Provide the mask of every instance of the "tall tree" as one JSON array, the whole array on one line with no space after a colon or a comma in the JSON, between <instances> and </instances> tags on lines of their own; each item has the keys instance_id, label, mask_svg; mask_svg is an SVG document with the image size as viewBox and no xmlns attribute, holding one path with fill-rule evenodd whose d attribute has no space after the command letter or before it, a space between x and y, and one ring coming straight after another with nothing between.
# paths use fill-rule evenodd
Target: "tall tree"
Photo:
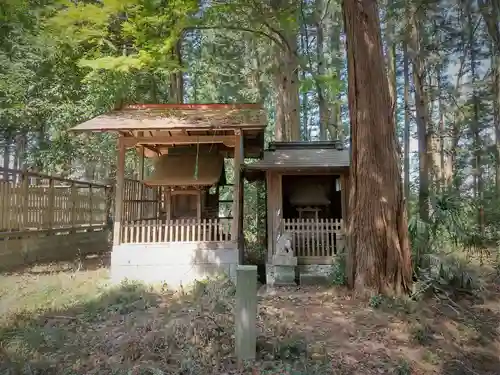
<instances>
[{"instance_id":1,"label":"tall tree","mask_svg":"<svg viewBox=\"0 0 500 375\"><path fill-rule=\"evenodd\" d=\"M372 290L377 292L402 294L408 292L411 282L411 258L407 227L407 216L398 158L398 151L394 120L382 48L380 24L377 3L371 0L343 0L344 23L346 33L348 65L348 95L351 124L352 160L351 164L349 205L351 214L348 219L347 234L349 238L348 275L349 285L359 291Z\"/></svg>"}]
</instances>

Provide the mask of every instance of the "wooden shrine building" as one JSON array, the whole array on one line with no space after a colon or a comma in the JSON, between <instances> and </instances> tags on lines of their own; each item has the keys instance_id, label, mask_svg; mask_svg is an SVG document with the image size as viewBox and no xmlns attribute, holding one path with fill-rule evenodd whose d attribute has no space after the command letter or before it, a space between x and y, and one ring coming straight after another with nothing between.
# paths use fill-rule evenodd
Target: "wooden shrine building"
<instances>
[{"instance_id":1,"label":"wooden shrine building","mask_svg":"<svg viewBox=\"0 0 500 375\"><path fill-rule=\"evenodd\" d=\"M243 184L241 169L244 158L258 158L262 155L265 129L267 121L264 109L258 104L227 105L223 104L191 105L179 105L161 104L131 106L102 115L76 126L73 130L87 132L102 131L118 133L118 151L111 273L114 281L133 279L148 282L164 282L172 286L182 285L215 273L224 272L234 278L237 264L243 260L243 230L242 226ZM125 157L127 149L136 149L140 156L138 180L125 179ZM234 174L231 184L226 181L225 159L232 159ZM151 176L144 176L144 157L154 159L154 170Z\"/></svg>"},{"instance_id":2,"label":"wooden shrine building","mask_svg":"<svg viewBox=\"0 0 500 375\"><path fill-rule=\"evenodd\" d=\"M267 191L267 213L268 263L272 260L276 247L278 237L287 231L292 239L292 247L300 268L301 265L330 265L334 256L344 248L344 223L347 216L347 196L350 160L349 151L338 142L273 142L264 153L263 159L246 165L244 169L245 178L251 182L259 179L266 181Z\"/></svg>"}]
</instances>

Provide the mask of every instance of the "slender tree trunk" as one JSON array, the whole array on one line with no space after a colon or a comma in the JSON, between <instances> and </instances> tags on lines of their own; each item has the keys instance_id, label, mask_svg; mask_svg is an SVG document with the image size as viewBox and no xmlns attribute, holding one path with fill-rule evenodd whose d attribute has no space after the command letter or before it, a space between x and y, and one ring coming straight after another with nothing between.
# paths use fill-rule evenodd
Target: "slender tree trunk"
<instances>
[{"instance_id":1,"label":"slender tree trunk","mask_svg":"<svg viewBox=\"0 0 500 375\"><path fill-rule=\"evenodd\" d=\"M304 140L308 141L309 139L309 103L308 92L303 92L302 95L302 113L303 119L302 124L303 122L302 129L303 129L302 133L306 139ZM302 79L306 80L305 75L305 71L302 71ZM320 121L321 123L321 118Z\"/></svg>"},{"instance_id":2,"label":"slender tree trunk","mask_svg":"<svg viewBox=\"0 0 500 375\"><path fill-rule=\"evenodd\" d=\"M281 78L281 83L285 94L284 101L286 139L292 141L296 141L300 140L300 118L299 95L299 83L297 53L297 41L295 35L290 35L288 39L289 50L282 51L282 55L285 63L283 67L283 74Z\"/></svg>"},{"instance_id":3,"label":"slender tree trunk","mask_svg":"<svg viewBox=\"0 0 500 375\"><path fill-rule=\"evenodd\" d=\"M309 111L309 92L303 89L302 95L302 99L301 103L302 109L302 120L301 133L305 139L303 140L309 140L309 115L308 117ZM303 53L309 56L309 48L307 40L308 38L307 25L304 20L302 28L302 32L300 40L301 42L301 49ZM306 79L306 71L301 69L301 78L304 82ZM321 125L321 117L320 119L320 127Z\"/></svg>"},{"instance_id":4,"label":"slender tree trunk","mask_svg":"<svg viewBox=\"0 0 500 375\"><path fill-rule=\"evenodd\" d=\"M348 92L352 134L351 189L349 199L350 214L348 220L347 233L349 241L349 252L347 269L349 285L361 292L372 291L378 293L397 294L408 293L411 282L411 258L407 228L407 216L400 172L394 121L384 61L377 4L372 0L343 0L344 23L346 32L348 65Z\"/></svg>"},{"instance_id":5,"label":"slender tree trunk","mask_svg":"<svg viewBox=\"0 0 500 375\"><path fill-rule=\"evenodd\" d=\"M487 28L489 34L497 54L500 54L500 30L499 26L500 22L500 3L496 0L479 0L478 3L480 11L485 21Z\"/></svg>"},{"instance_id":6,"label":"slender tree trunk","mask_svg":"<svg viewBox=\"0 0 500 375\"><path fill-rule=\"evenodd\" d=\"M465 122L464 112L457 109L457 114L453 114L453 119L451 125L451 133L449 149L450 151L449 156L448 173L451 177L452 184L451 185L454 191L458 193L460 189L461 182L458 173L459 170L458 165L458 155L457 150L461 135L461 124ZM460 45L463 46L459 67L456 77L454 90L459 93L462 88L462 81L466 72L465 66L467 55L467 41L462 32L461 35L461 41ZM462 13L459 18L464 22ZM464 27L465 29L465 22Z\"/></svg>"},{"instance_id":7,"label":"slender tree trunk","mask_svg":"<svg viewBox=\"0 0 500 375\"><path fill-rule=\"evenodd\" d=\"M420 218L424 221L429 221L429 176L428 153L428 135L427 131L428 123L428 111L426 94L424 86L425 78L425 70L421 56L420 42L419 37L420 24L415 9L412 8L410 18L411 23L410 46L414 57L412 63L413 80L415 89L415 101L418 142L419 162L419 210Z\"/></svg>"},{"instance_id":8,"label":"slender tree trunk","mask_svg":"<svg viewBox=\"0 0 500 375\"><path fill-rule=\"evenodd\" d=\"M282 141L286 140L285 133L286 135L285 102L284 98L286 94L285 89L282 83L283 78L280 66L282 61L280 57L282 52L279 46L274 46L273 50L275 53L275 78L274 82L275 90L276 94L275 95L276 100L275 107L275 139L278 141Z\"/></svg>"},{"instance_id":9,"label":"slender tree trunk","mask_svg":"<svg viewBox=\"0 0 500 375\"><path fill-rule=\"evenodd\" d=\"M175 103L183 103L184 95L184 84L183 73L181 69L182 65L182 37L177 43L174 51L172 54L173 58L177 63L179 67L178 71L171 73L170 78L170 102Z\"/></svg>"},{"instance_id":10,"label":"slender tree trunk","mask_svg":"<svg viewBox=\"0 0 500 375\"><path fill-rule=\"evenodd\" d=\"M428 87L430 87L429 111L427 129L427 138L428 142L427 146L428 156L428 162L431 182L430 187L434 188L434 191L440 191L442 178L441 161L440 153L441 147L441 135L439 131L440 122L437 123L433 120L439 115L440 91L439 92L440 84L440 73L439 68L437 68L427 76L429 82ZM433 89L435 87L439 88L437 90Z\"/></svg>"},{"instance_id":11,"label":"slender tree trunk","mask_svg":"<svg viewBox=\"0 0 500 375\"><path fill-rule=\"evenodd\" d=\"M297 44L295 37L289 39L289 43L291 50L284 50L276 46L279 56L278 61L276 83L277 98L276 115L276 139L281 140L295 141L300 140L300 124L299 93L298 64L296 56Z\"/></svg>"},{"instance_id":12,"label":"slender tree trunk","mask_svg":"<svg viewBox=\"0 0 500 375\"><path fill-rule=\"evenodd\" d=\"M407 44L405 41L403 45L404 60L403 64L404 84L404 154L404 180L405 198L408 203L410 196L410 102L409 104L410 96L410 87L409 66L408 49Z\"/></svg>"},{"instance_id":13,"label":"slender tree trunk","mask_svg":"<svg viewBox=\"0 0 500 375\"><path fill-rule=\"evenodd\" d=\"M11 138L9 134L5 134L4 136L3 149L3 164L4 172L3 177L4 181L9 179L9 174L7 170L8 168L9 170L10 162L10 154Z\"/></svg>"},{"instance_id":14,"label":"slender tree trunk","mask_svg":"<svg viewBox=\"0 0 500 375\"><path fill-rule=\"evenodd\" d=\"M324 46L324 32L322 18L324 11L324 5L322 0L316 0L315 18L316 38L317 71L317 75L321 78L320 79L316 78L317 84L318 105L319 111L320 140L327 140L327 132L330 114L329 113L327 100L321 79L325 76L326 70Z\"/></svg>"},{"instance_id":15,"label":"slender tree trunk","mask_svg":"<svg viewBox=\"0 0 500 375\"><path fill-rule=\"evenodd\" d=\"M482 167L482 144L480 134L479 107L479 99L476 86L478 77L477 72L477 66L476 47L474 31L474 21L472 15L472 4L468 3L467 6L468 10L467 14L469 35L470 53L471 79L473 95L473 118L471 124L471 131L473 135L474 160L473 165L475 185L475 193L478 204L478 225L480 229L480 232L484 234L485 228L484 222L483 199L484 189Z\"/></svg>"},{"instance_id":16,"label":"slender tree trunk","mask_svg":"<svg viewBox=\"0 0 500 375\"><path fill-rule=\"evenodd\" d=\"M443 88L443 80L442 67L439 67L438 74L438 100L439 122L439 157L440 177L439 184L442 189L447 188L446 171L446 158L447 142L446 131L445 110L446 112L445 104L442 97L441 91Z\"/></svg>"},{"instance_id":17,"label":"slender tree trunk","mask_svg":"<svg viewBox=\"0 0 500 375\"><path fill-rule=\"evenodd\" d=\"M395 31L395 27L394 16L392 11L393 1L395 0L388 0L387 3L386 13L387 15L387 29L385 35L387 50L387 64L388 72L389 88L389 92L391 100L391 105L393 109L394 115L396 117L396 102L397 94L396 55L396 44L394 43Z\"/></svg>"},{"instance_id":18,"label":"slender tree trunk","mask_svg":"<svg viewBox=\"0 0 500 375\"><path fill-rule=\"evenodd\" d=\"M493 81L493 93L494 97L493 106L493 115L495 134L495 151L496 161L495 166L496 198L500 200L500 52L496 51L496 50L493 46L491 50L495 51L492 58L493 62L492 66L494 70Z\"/></svg>"}]
</instances>

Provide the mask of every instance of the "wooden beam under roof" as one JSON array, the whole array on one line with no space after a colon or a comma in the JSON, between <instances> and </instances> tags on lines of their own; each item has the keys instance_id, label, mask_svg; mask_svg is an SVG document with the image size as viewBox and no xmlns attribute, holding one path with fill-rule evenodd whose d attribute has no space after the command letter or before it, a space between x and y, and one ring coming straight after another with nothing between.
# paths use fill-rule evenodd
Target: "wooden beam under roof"
<instances>
[{"instance_id":1,"label":"wooden beam under roof","mask_svg":"<svg viewBox=\"0 0 500 375\"><path fill-rule=\"evenodd\" d=\"M129 148L138 145L177 145L221 143L229 147L235 147L236 140L235 136L220 136L215 135L203 136L188 136L175 135L171 136L138 137L128 137L124 138L125 146Z\"/></svg>"}]
</instances>

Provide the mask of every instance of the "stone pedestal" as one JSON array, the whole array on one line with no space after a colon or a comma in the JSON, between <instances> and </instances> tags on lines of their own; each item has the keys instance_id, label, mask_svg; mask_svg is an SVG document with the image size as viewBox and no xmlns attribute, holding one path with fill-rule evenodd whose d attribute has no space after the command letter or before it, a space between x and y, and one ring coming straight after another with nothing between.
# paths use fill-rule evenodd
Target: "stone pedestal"
<instances>
[{"instance_id":1,"label":"stone pedestal","mask_svg":"<svg viewBox=\"0 0 500 375\"><path fill-rule=\"evenodd\" d=\"M256 328L257 306L257 267L252 265L237 265L236 288L235 319L235 347L236 355L239 361L255 360L256 354Z\"/></svg>"},{"instance_id":2,"label":"stone pedestal","mask_svg":"<svg viewBox=\"0 0 500 375\"><path fill-rule=\"evenodd\" d=\"M272 259L272 263L266 265L266 281L267 285L272 286L277 286L296 285L295 280L295 271L297 264L297 258L289 255L283 254L275 254Z\"/></svg>"}]
</instances>

